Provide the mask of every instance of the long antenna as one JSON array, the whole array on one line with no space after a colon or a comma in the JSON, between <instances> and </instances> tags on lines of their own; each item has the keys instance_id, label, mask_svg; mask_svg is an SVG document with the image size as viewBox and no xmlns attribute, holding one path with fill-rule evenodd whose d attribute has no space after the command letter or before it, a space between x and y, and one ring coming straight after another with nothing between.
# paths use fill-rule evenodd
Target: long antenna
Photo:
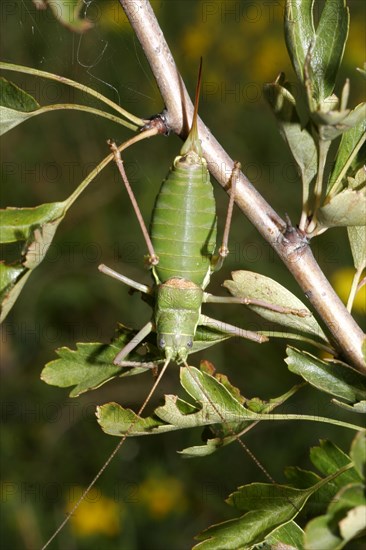
<instances>
[{"instance_id":1,"label":"long antenna","mask_svg":"<svg viewBox=\"0 0 366 550\"><path fill-rule=\"evenodd\" d=\"M147 405L160 382L169 364L170 359L167 359L164 364L160 373L142 405L137 413L137 417L131 424L128 429L103 465L84 491L70 512L69 512L64 520L44 545L41 550L45 550L68 522L86 496L109 465L114 458L133 429L143 411Z\"/></svg>"},{"instance_id":2,"label":"long antenna","mask_svg":"<svg viewBox=\"0 0 366 550\"><path fill-rule=\"evenodd\" d=\"M264 466L254 454L242 440L238 434L228 425L224 418L219 409L213 402L211 399L209 399L201 382L194 372L186 362L185 367L188 368L190 374L200 388L200 389L207 398L210 404L213 408L217 414L222 420L224 425L228 428L231 434L246 453L263 473L268 480L273 484L277 483ZM256 421L246 428L245 432L255 426L260 421Z\"/></svg>"}]
</instances>

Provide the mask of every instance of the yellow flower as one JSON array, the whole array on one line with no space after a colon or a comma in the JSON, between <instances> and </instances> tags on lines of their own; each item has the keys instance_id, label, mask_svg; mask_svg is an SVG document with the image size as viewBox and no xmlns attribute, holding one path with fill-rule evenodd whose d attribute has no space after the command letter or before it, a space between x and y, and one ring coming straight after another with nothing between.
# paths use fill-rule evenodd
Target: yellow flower
<instances>
[{"instance_id":1,"label":"yellow flower","mask_svg":"<svg viewBox=\"0 0 366 550\"><path fill-rule=\"evenodd\" d=\"M126 15L120 4L112 0L108 0L100 5L94 6L95 14L93 14L98 24L100 24L102 28L117 32L124 31L131 32L132 28ZM155 13L159 12L160 2L153 0L152 5ZM136 10L139 8L136 4Z\"/></svg>"},{"instance_id":2,"label":"yellow flower","mask_svg":"<svg viewBox=\"0 0 366 550\"><path fill-rule=\"evenodd\" d=\"M103 28L107 30L118 32L125 31L129 32L132 30L128 19L119 3L112 1L106 1L100 8L98 24Z\"/></svg>"},{"instance_id":3,"label":"yellow flower","mask_svg":"<svg viewBox=\"0 0 366 550\"><path fill-rule=\"evenodd\" d=\"M176 478L168 476L164 477L148 477L139 487L137 493L139 501L148 509L149 515L155 519L163 519L171 513L183 511L187 505L187 499L185 493L183 484Z\"/></svg>"},{"instance_id":4,"label":"yellow flower","mask_svg":"<svg viewBox=\"0 0 366 550\"><path fill-rule=\"evenodd\" d=\"M365 37L365 30L363 21L362 17L356 18L355 16L351 21L348 40L346 45L344 57L344 61L352 67L358 66L361 67L364 61L364 53L360 47L360 44L364 43Z\"/></svg>"},{"instance_id":5,"label":"yellow flower","mask_svg":"<svg viewBox=\"0 0 366 550\"><path fill-rule=\"evenodd\" d=\"M182 48L185 56L196 61L200 56L205 57L210 49L213 43L214 39L214 35L210 28L204 27L202 28L198 26L188 26L185 31L182 40Z\"/></svg>"},{"instance_id":6,"label":"yellow flower","mask_svg":"<svg viewBox=\"0 0 366 550\"><path fill-rule=\"evenodd\" d=\"M112 537L117 535L121 530L121 507L113 500L100 494L98 489L89 493L71 517L70 521L75 534L82 537L100 534ZM83 491L81 487L73 488L70 502L68 503L67 512L70 512Z\"/></svg>"},{"instance_id":7,"label":"yellow flower","mask_svg":"<svg viewBox=\"0 0 366 550\"><path fill-rule=\"evenodd\" d=\"M352 283L355 270L352 268L341 268L334 272L331 277L331 282L335 290L343 302L347 303L348 298ZM353 310L358 313L366 313L366 286L364 285L358 292L355 297L353 305Z\"/></svg>"}]
</instances>

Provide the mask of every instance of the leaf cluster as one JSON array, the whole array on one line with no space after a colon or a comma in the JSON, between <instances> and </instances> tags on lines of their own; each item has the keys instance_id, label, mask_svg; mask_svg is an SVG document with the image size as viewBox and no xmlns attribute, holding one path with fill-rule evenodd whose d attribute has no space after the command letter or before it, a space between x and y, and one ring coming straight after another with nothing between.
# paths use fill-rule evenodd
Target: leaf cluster
<instances>
[{"instance_id":1,"label":"leaf cluster","mask_svg":"<svg viewBox=\"0 0 366 550\"><path fill-rule=\"evenodd\" d=\"M311 238L333 227L346 226L349 230L350 246L359 250L359 256L366 257L365 238L365 227L366 199L366 175L364 167L366 118L366 103L362 103L351 109L348 105L350 82L346 80L339 98L334 92L338 70L341 63L349 30L349 11L344 0L326 2L316 28L314 21L314 0L286 1L285 16L285 37L288 50L297 78L297 83L287 82L284 74L280 74L274 82L265 86L265 95L277 119L280 131L290 150L298 170L302 186L302 212L300 226ZM340 138L335 154L330 152L330 144ZM354 257L356 269L360 268L360 261Z\"/></svg>"}]
</instances>

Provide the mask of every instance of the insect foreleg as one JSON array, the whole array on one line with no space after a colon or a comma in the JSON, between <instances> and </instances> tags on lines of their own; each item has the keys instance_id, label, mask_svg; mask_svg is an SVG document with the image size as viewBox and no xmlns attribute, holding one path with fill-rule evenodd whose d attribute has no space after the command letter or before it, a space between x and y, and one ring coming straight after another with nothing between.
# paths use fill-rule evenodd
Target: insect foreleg
<instances>
[{"instance_id":1,"label":"insect foreleg","mask_svg":"<svg viewBox=\"0 0 366 550\"><path fill-rule=\"evenodd\" d=\"M119 353L114 360L114 364L125 367L134 367L155 368L157 363L162 361L152 362L145 362L147 363L132 361L122 361L152 330L152 323L150 322L142 328L140 331ZM101 263L98 267L99 271L110 276L139 291L146 294L152 294L152 288L137 282L117 272Z\"/></svg>"},{"instance_id":2,"label":"insect foreleg","mask_svg":"<svg viewBox=\"0 0 366 550\"><path fill-rule=\"evenodd\" d=\"M231 185L230 199L229 201L224 230L223 236L222 243L218 251L218 254L214 255L211 261L211 267L212 271L216 271L221 268L225 258L229 254L228 243L229 233L231 225L233 210L234 202L236 193L237 181L239 177L241 168L241 164L239 162L235 162L231 174L229 182Z\"/></svg>"},{"instance_id":3,"label":"insect foreleg","mask_svg":"<svg viewBox=\"0 0 366 550\"><path fill-rule=\"evenodd\" d=\"M148 362L124 361L123 359L151 332L153 326L151 322L147 323L140 331L119 353L114 360L115 365L127 367L133 367L156 368L156 364L164 361ZM108 275L141 292L147 294L152 294L153 292L151 287L141 284L117 272L101 263L98 267L99 271Z\"/></svg>"},{"instance_id":4,"label":"insect foreleg","mask_svg":"<svg viewBox=\"0 0 366 550\"><path fill-rule=\"evenodd\" d=\"M224 323L223 322L206 316L201 314L199 320L199 324L212 328L225 334L241 337L261 343L267 342L269 339L265 336L252 331L245 330L230 324Z\"/></svg>"},{"instance_id":5,"label":"insect foreleg","mask_svg":"<svg viewBox=\"0 0 366 550\"><path fill-rule=\"evenodd\" d=\"M115 365L122 366L131 366L130 363L132 362L125 362L123 361L128 355L132 351L136 348L153 329L153 324L150 320L134 337L122 350L118 353L113 362Z\"/></svg>"},{"instance_id":6,"label":"insect foreleg","mask_svg":"<svg viewBox=\"0 0 366 550\"><path fill-rule=\"evenodd\" d=\"M215 296L211 294L205 292L203 296L203 302L208 303L212 303L253 305L279 313L284 314L290 314L295 315L301 317L305 317L311 315L311 314L308 310L304 309L287 308L279 305L264 301L259 299L243 297L244 298L236 297Z\"/></svg>"},{"instance_id":7,"label":"insect foreleg","mask_svg":"<svg viewBox=\"0 0 366 550\"><path fill-rule=\"evenodd\" d=\"M146 285L137 282L119 273L105 265L102 264L98 266L99 271L116 279L130 287L135 289L143 293L148 294L153 294L152 288Z\"/></svg>"}]
</instances>

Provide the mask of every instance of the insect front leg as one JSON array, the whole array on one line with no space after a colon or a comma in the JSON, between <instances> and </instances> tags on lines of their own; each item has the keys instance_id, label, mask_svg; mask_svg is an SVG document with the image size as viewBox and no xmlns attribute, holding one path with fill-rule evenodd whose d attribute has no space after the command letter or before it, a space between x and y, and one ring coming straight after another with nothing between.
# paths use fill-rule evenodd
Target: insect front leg
<instances>
[{"instance_id":1,"label":"insect front leg","mask_svg":"<svg viewBox=\"0 0 366 550\"><path fill-rule=\"evenodd\" d=\"M235 162L230 176L229 183L231 186L230 198L226 218L222 242L217 254L212 257L211 263L211 267L212 271L217 271L222 267L224 260L229 253L228 244L229 234L231 225L234 203L236 192L237 182L240 175L241 166L240 162Z\"/></svg>"},{"instance_id":2,"label":"insect front leg","mask_svg":"<svg viewBox=\"0 0 366 550\"><path fill-rule=\"evenodd\" d=\"M123 361L150 333L153 329L153 324L150 320L132 339L122 350L118 353L113 362L115 365L122 366L136 366L135 362L127 361ZM141 366L146 367L150 363L143 364L139 362L137 366ZM157 365L155 363L151 363L151 368L153 368Z\"/></svg>"},{"instance_id":3,"label":"insect front leg","mask_svg":"<svg viewBox=\"0 0 366 550\"><path fill-rule=\"evenodd\" d=\"M129 343L118 353L113 362L118 366L129 367L133 367L156 368L156 364L163 361L150 362L130 361L124 360L143 340L153 329L153 324L150 322L145 325ZM102 264L98 268L101 272L110 276L139 291L146 294L152 294L153 292L151 287L137 282L125 276Z\"/></svg>"}]
</instances>

